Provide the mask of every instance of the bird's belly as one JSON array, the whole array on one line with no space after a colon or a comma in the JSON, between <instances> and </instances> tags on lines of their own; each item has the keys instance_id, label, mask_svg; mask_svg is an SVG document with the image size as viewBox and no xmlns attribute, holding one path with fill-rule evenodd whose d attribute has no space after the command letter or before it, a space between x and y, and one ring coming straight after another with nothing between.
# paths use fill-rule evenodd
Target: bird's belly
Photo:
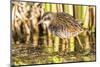
<instances>
[{"instance_id":1,"label":"bird's belly","mask_svg":"<svg viewBox=\"0 0 100 67\"><path fill-rule=\"evenodd\" d=\"M52 26L54 25L51 26L48 28L51 32L52 33L62 39L68 39L72 36L76 36L80 33L76 31L71 32L73 31L69 31L65 29L67 28L63 28L62 26L57 27L59 26Z\"/></svg>"},{"instance_id":2,"label":"bird's belly","mask_svg":"<svg viewBox=\"0 0 100 67\"><path fill-rule=\"evenodd\" d=\"M78 32L69 32L57 31L52 31L52 33L62 39L69 39L72 35L73 37L78 35Z\"/></svg>"},{"instance_id":3,"label":"bird's belly","mask_svg":"<svg viewBox=\"0 0 100 67\"><path fill-rule=\"evenodd\" d=\"M66 33L61 31L51 31L52 33L62 39L66 39L70 38L71 34L70 33Z\"/></svg>"}]
</instances>

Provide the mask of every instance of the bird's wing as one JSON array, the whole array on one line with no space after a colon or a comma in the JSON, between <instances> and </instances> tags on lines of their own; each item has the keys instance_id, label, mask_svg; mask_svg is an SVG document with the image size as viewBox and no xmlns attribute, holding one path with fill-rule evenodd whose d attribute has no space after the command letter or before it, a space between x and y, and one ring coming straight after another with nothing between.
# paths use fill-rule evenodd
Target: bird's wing
<instances>
[{"instance_id":1,"label":"bird's wing","mask_svg":"<svg viewBox=\"0 0 100 67\"><path fill-rule=\"evenodd\" d=\"M63 25L68 32L75 32L73 33L81 31L82 29L81 25L78 23L78 20L77 22L75 18L74 20L74 17L66 13L58 13L57 15L58 19L57 17L58 23L59 25ZM61 21L60 22L60 20L61 20Z\"/></svg>"}]
</instances>

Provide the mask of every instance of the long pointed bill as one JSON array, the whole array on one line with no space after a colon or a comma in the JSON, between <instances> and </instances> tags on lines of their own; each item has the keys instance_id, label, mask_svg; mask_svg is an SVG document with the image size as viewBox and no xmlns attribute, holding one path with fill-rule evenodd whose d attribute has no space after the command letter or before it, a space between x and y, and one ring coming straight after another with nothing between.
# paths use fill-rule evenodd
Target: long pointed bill
<instances>
[{"instance_id":1,"label":"long pointed bill","mask_svg":"<svg viewBox=\"0 0 100 67\"><path fill-rule=\"evenodd\" d=\"M35 25L38 25L42 23L42 20L41 20Z\"/></svg>"}]
</instances>

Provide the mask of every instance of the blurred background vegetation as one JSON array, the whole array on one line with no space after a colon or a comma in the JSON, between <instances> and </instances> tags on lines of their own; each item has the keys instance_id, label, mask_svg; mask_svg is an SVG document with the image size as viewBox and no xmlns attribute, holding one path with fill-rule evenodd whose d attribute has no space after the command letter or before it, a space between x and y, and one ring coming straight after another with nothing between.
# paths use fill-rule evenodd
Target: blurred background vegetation
<instances>
[{"instance_id":1,"label":"blurred background vegetation","mask_svg":"<svg viewBox=\"0 0 100 67\"><path fill-rule=\"evenodd\" d=\"M95 6L91 5L87 5L65 4L45 3L27 2L22 2L12 1L11 6L12 19L11 26L12 38L11 42L12 46L11 50L12 54L12 65L21 65L38 64L55 63L73 62L86 61L94 61L96 60L95 56L96 50L96 14L96 10ZM41 25L36 25L39 21L44 12L63 12L67 13L71 15L75 18L80 21L80 25L81 23L84 30L85 29L82 33L77 36L77 39L76 37L72 37L69 39L68 40L68 44L66 44L66 42L58 37L50 33L50 31L45 27L47 26Z\"/></svg>"}]
</instances>

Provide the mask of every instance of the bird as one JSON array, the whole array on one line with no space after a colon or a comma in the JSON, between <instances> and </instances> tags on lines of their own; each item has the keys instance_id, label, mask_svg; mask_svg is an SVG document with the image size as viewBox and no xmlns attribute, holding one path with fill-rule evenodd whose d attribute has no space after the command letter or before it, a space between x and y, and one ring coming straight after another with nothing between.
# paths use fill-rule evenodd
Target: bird
<instances>
[{"instance_id":1,"label":"bird","mask_svg":"<svg viewBox=\"0 0 100 67\"><path fill-rule=\"evenodd\" d=\"M71 15L67 13L63 12L45 12L41 18L38 24L45 24L48 30L50 30L51 33L57 36L62 39L68 39L72 36L75 37L76 36L83 31L81 24L78 22L81 22L76 19Z\"/></svg>"}]
</instances>

